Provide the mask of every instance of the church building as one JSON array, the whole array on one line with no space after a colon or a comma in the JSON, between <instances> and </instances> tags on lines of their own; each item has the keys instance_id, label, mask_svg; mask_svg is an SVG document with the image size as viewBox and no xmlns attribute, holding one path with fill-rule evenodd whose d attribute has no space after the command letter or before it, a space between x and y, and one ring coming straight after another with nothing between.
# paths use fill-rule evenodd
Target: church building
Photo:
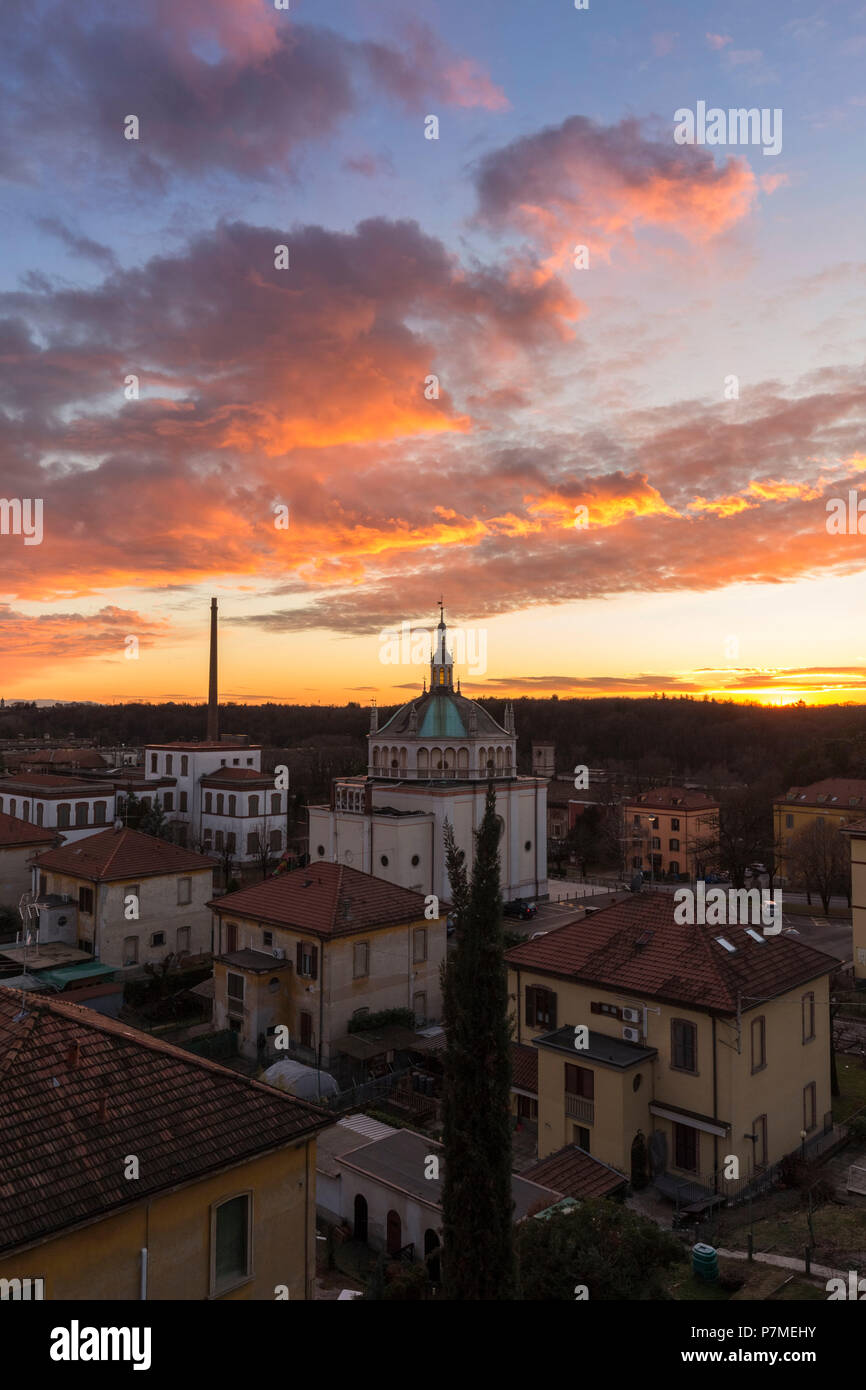
<instances>
[{"instance_id":1,"label":"church building","mask_svg":"<svg viewBox=\"0 0 866 1390\"><path fill-rule=\"evenodd\" d=\"M483 816L488 781L494 784L500 829L500 866L503 900L547 896L547 777L517 776L517 739L512 705L507 704L502 726L480 705L461 694L459 679L455 688L453 659L447 645L447 632L442 606L430 668L430 687L398 709L380 729L376 705L371 709L367 776L334 779L330 806L310 806L310 861L345 864L415 891L450 899L443 838L445 821L452 823L457 843L472 864L475 834Z\"/></svg>"}]
</instances>

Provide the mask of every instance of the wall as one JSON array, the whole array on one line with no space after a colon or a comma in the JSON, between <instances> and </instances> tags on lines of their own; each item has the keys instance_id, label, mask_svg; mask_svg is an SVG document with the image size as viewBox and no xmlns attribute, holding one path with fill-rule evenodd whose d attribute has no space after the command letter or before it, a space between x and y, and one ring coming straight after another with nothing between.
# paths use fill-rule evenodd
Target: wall
<instances>
[{"instance_id":1,"label":"wall","mask_svg":"<svg viewBox=\"0 0 866 1390\"><path fill-rule=\"evenodd\" d=\"M50 848L50 841L43 844L0 846L0 906L17 908L21 896L31 888L31 870L28 862L33 853L42 852Z\"/></svg>"},{"instance_id":2,"label":"wall","mask_svg":"<svg viewBox=\"0 0 866 1390\"><path fill-rule=\"evenodd\" d=\"M124 899L136 885L122 883L97 883L49 870L47 892L70 895L78 903L79 886L94 890L94 915L78 910L79 938L91 940L93 951L105 964L123 966L126 962L124 942L127 937L138 937L138 963L157 962L178 950L178 929L189 926L190 932L189 953L194 954L210 953L211 947L211 910L205 905L213 895L213 868L140 878L139 883L139 920L126 920ZM190 878L191 900L189 904L177 904L179 878ZM166 939L163 946L150 945L152 934L165 931Z\"/></svg>"},{"instance_id":3,"label":"wall","mask_svg":"<svg viewBox=\"0 0 866 1390\"><path fill-rule=\"evenodd\" d=\"M315 1140L249 1162L165 1196L157 1196L127 1212L110 1217L16 1255L0 1257L0 1277L44 1277L46 1300L138 1300L140 1295L140 1249L148 1248L148 1300L201 1300L210 1298L210 1208L215 1201L253 1190L253 1279L220 1297L223 1301L272 1300L276 1284L288 1284L291 1301L310 1297L315 1265Z\"/></svg>"}]
</instances>

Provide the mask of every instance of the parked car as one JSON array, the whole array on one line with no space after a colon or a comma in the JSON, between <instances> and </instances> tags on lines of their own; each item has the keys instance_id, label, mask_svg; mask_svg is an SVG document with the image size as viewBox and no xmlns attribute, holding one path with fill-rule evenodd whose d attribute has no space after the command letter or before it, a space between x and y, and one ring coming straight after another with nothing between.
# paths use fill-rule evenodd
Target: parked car
<instances>
[{"instance_id":1,"label":"parked car","mask_svg":"<svg viewBox=\"0 0 866 1390\"><path fill-rule=\"evenodd\" d=\"M523 920L530 920L534 918L537 912L536 905L528 900L518 899L504 904L503 909L503 915L507 917L514 917Z\"/></svg>"}]
</instances>

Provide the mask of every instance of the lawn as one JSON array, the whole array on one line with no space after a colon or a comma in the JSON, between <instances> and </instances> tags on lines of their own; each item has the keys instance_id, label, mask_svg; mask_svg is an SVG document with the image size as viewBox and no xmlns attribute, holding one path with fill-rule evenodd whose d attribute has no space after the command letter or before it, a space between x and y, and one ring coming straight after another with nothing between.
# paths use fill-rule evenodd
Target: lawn
<instances>
[{"instance_id":1,"label":"lawn","mask_svg":"<svg viewBox=\"0 0 866 1390\"><path fill-rule=\"evenodd\" d=\"M839 1124L855 1112L866 1106L866 1069L859 1060L850 1059L842 1055L837 1055L837 1072L841 1095L832 1099L833 1122Z\"/></svg>"},{"instance_id":2,"label":"lawn","mask_svg":"<svg viewBox=\"0 0 866 1390\"><path fill-rule=\"evenodd\" d=\"M844 1207L829 1203L815 1209L812 1215L815 1242L814 1263L836 1264L845 1259L859 1257L866 1248L866 1210L861 1207ZM754 1222L754 1247L756 1251L804 1258L804 1247L810 1244L807 1209L796 1209ZM730 1248L745 1248L749 1224L746 1218L741 1226L727 1232L725 1238Z\"/></svg>"}]
</instances>

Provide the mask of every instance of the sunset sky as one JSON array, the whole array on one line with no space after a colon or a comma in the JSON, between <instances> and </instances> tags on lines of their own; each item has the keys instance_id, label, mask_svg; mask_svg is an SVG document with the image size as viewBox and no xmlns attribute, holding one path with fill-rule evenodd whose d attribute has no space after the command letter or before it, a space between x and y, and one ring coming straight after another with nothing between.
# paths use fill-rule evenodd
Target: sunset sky
<instances>
[{"instance_id":1,"label":"sunset sky","mask_svg":"<svg viewBox=\"0 0 866 1390\"><path fill-rule=\"evenodd\" d=\"M436 625L438 598L484 660L458 670L467 694L717 693L769 702L866 700L865 535L827 533L827 500L866 490L866 295L863 215L866 136L866 3L735 0L732 4L536 1L292 2L287 12L268 0L4 0L0 29L0 229L0 497L44 500L43 543L0 534L0 694L7 699L200 699L206 691L209 597L221 602L221 699L394 703L422 684L423 665L383 663L383 629ZM674 112L701 103L782 111L783 149L676 144ZM575 268L575 246L588 247L589 267ZM128 116L138 117L138 140L124 138ZM440 138L424 138L432 114Z\"/></svg>"}]
</instances>

